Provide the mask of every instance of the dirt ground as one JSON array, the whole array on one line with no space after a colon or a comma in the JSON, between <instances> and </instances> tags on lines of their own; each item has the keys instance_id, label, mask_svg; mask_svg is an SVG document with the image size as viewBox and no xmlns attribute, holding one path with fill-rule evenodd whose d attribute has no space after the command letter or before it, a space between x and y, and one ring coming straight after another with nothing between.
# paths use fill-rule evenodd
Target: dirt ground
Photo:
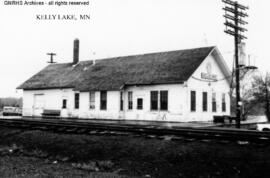
<instances>
[{"instance_id":1,"label":"dirt ground","mask_svg":"<svg viewBox=\"0 0 270 178\"><path fill-rule=\"evenodd\" d=\"M106 177L156 177L165 178L184 177L188 178L193 177L227 177L232 178L245 177L270 177L270 145L259 145L246 142L235 142L203 140L196 140L184 138L176 138L168 136L164 137L149 137L134 135L107 135L94 132L90 135L62 134L36 130L32 131L0 127L0 177Z\"/></svg>"},{"instance_id":2,"label":"dirt ground","mask_svg":"<svg viewBox=\"0 0 270 178\"><path fill-rule=\"evenodd\" d=\"M6 178L12 178L16 177L25 178L37 178L41 177L60 178L75 178L79 177L100 178L125 178L116 173L96 172L92 172L75 168L69 163L56 163L35 157L18 156L18 155L14 156L8 155L10 156L4 156L0 158L0 171L1 177Z\"/></svg>"}]
</instances>

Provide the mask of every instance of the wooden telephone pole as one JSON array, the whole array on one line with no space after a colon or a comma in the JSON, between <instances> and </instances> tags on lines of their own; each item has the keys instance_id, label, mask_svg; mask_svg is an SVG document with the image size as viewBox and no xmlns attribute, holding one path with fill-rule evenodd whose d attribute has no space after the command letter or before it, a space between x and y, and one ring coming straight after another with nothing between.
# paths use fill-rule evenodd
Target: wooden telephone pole
<instances>
[{"instance_id":1,"label":"wooden telephone pole","mask_svg":"<svg viewBox=\"0 0 270 178\"><path fill-rule=\"evenodd\" d=\"M226 20L224 24L226 28L224 32L230 35L234 36L235 54L235 71L236 91L236 128L240 128L241 116L241 104L242 106L240 95L240 89L239 72L240 68L239 63L239 58L238 45L242 42L240 41L246 39L246 38L243 34L243 33L248 30L242 27L248 23L241 18L244 18L249 16L244 12L249 8L240 4L236 1L227 0L223 0L221 1L225 3L225 7L222 9L226 11L224 16Z\"/></svg>"}]
</instances>

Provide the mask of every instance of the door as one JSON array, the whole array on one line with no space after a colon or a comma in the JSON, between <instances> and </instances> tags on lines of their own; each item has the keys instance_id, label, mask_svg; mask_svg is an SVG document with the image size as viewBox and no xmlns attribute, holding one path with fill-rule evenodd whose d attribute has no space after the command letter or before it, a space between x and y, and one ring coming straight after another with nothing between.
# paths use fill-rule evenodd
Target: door
<instances>
[{"instance_id":1,"label":"door","mask_svg":"<svg viewBox=\"0 0 270 178\"><path fill-rule=\"evenodd\" d=\"M136 108L137 110L137 114L136 118L139 120L143 120L144 118L144 110L143 112L144 108L144 102L143 98L137 98L137 104L136 102L137 106Z\"/></svg>"},{"instance_id":2,"label":"door","mask_svg":"<svg viewBox=\"0 0 270 178\"><path fill-rule=\"evenodd\" d=\"M67 105L68 101L66 97L63 97L62 100L62 105L61 109L62 107L61 112L61 117L68 117Z\"/></svg>"},{"instance_id":3,"label":"door","mask_svg":"<svg viewBox=\"0 0 270 178\"><path fill-rule=\"evenodd\" d=\"M34 99L33 112L33 116L41 116L45 106L45 99L44 94L34 94Z\"/></svg>"}]
</instances>

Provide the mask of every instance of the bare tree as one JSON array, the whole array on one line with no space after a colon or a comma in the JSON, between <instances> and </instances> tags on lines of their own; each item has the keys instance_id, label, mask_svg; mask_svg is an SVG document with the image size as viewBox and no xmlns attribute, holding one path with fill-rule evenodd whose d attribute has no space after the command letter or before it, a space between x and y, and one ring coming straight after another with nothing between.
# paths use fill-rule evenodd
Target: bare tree
<instances>
[{"instance_id":1,"label":"bare tree","mask_svg":"<svg viewBox=\"0 0 270 178\"><path fill-rule=\"evenodd\" d=\"M254 105L256 105L256 103L253 99L253 90L251 86L251 79L254 77L252 77L254 74L254 70L249 70L244 68L240 70L240 90L242 105L241 116L242 114L242 119L246 119L248 115L254 113ZM235 113L236 106L235 91L235 82L234 71L232 74L230 90L231 106L231 111Z\"/></svg>"},{"instance_id":2,"label":"bare tree","mask_svg":"<svg viewBox=\"0 0 270 178\"><path fill-rule=\"evenodd\" d=\"M0 109L1 109L5 106L9 106L22 107L22 98L0 98Z\"/></svg>"},{"instance_id":3,"label":"bare tree","mask_svg":"<svg viewBox=\"0 0 270 178\"><path fill-rule=\"evenodd\" d=\"M264 104L265 113L267 117L268 121L270 121L270 95L269 91L270 83L270 74L268 73L264 74L266 75L258 75L254 76L254 79L252 85L253 89L253 93L254 99L255 100Z\"/></svg>"}]
</instances>

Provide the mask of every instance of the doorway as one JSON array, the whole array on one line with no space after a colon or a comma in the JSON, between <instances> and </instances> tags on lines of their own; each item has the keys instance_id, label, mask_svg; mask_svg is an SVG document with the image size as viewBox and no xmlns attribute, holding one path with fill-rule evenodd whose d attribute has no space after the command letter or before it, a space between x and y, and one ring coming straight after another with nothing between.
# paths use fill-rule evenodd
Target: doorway
<instances>
[{"instance_id":1,"label":"doorway","mask_svg":"<svg viewBox=\"0 0 270 178\"><path fill-rule=\"evenodd\" d=\"M33 112L33 116L41 116L45 106L45 99L44 94L34 94L34 99Z\"/></svg>"},{"instance_id":2,"label":"doorway","mask_svg":"<svg viewBox=\"0 0 270 178\"><path fill-rule=\"evenodd\" d=\"M137 119L139 120L143 120L144 118L144 110L143 112L144 107L143 98L137 98L137 109L136 107L137 111Z\"/></svg>"}]
</instances>

